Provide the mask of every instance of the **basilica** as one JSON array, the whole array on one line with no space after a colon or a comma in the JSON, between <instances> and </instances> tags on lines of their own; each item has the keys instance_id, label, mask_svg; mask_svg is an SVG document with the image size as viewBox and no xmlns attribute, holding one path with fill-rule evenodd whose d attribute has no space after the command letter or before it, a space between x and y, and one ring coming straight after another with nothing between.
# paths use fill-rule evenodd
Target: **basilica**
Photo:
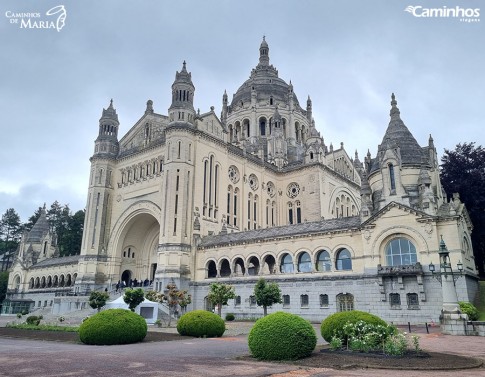
<instances>
[{"instance_id":1,"label":"basilica","mask_svg":"<svg viewBox=\"0 0 485 377\"><path fill-rule=\"evenodd\" d=\"M119 135L120 122L113 101L102 111L91 161L81 255L60 258L56 253L56 240L49 228L44 210L31 232L24 235L10 273L8 301L11 309L20 304L34 308L51 306L59 312L77 309L89 290L112 290L117 282L148 281L152 289L162 292L170 281L192 293L191 309L212 309L206 298L211 283L218 282L234 285L236 296L223 310L235 314L236 318L253 318L263 315L253 295L255 283L260 277L279 284L284 302L269 309L292 312L317 322L338 311L355 309L373 313L395 323L438 321L443 303L442 287L436 273L440 268L438 251L447 248L450 264L456 271L456 290L459 300L473 302L478 291L478 281L470 238L472 224L458 193L449 201L441 185L437 154L432 137L422 147L409 130L423 125L404 125L395 95L391 95L389 124L382 127L383 136L374 155L369 152L361 159L357 154L349 156L343 145L327 145L314 123L311 98L298 99L291 83L279 77L278 71L270 62L269 46L264 37L259 48L259 62L250 72L249 78L230 96L224 91L220 115L212 107L206 113L195 109L195 81L185 62L176 74L171 89L171 104L166 114L157 113L150 99L139 119L124 136Z\"/></svg>"}]
</instances>

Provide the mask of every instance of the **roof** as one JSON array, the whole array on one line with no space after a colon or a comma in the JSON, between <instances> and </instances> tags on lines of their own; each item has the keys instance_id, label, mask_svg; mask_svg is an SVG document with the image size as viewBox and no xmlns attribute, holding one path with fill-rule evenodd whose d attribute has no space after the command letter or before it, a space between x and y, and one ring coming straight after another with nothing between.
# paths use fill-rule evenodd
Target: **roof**
<instances>
[{"instance_id":1,"label":"roof","mask_svg":"<svg viewBox=\"0 0 485 377\"><path fill-rule=\"evenodd\" d=\"M73 264L77 264L81 256L79 255L74 255L72 256L62 257L52 258L46 259L32 266L32 268L38 268L49 267L59 265Z\"/></svg>"},{"instance_id":2,"label":"roof","mask_svg":"<svg viewBox=\"0 0 485 377\"><path fill-rule=\"evenodd\" d=\"M423 162L423 157L426 157L427 148L422 148L418 143L412 134L401 119L400 114L394 94L393 93L391 103L392 107L390 111L390 116L391 118L381 143L378 148L379 152L382 152L392 148L399 147L401 162L402 165L421 165ZM373 159L370 171L371 173L379 169L379 161L378 158Z\"/></svg>"},{"instance_id":3,"label":"roof","mask_svg":"<svg viewBox=\"0 0 485 377\"><path fill-rule=\"evenodd\" d=\"M30 231L27 236L26 241L27 242L41 242L44 236L49 232L50 228L48 220L47 220L45 208L42 208L40 213L40 217L39 218Z\"/></svg>"},{"instance_id":4,"label":"roof","mask_svg":"<svg viewBox=\"0 0 485 377\"><path fill-rule=\"evenodd\" d=\"M298 236L308 234L354 229L359 227L361 223L359 215L352 217L348 217L296 224L239 232L204 237L199 247L203 248L208 247L212 247L229 244L233 244L285 237Z\"/></svg>"}]
</instances>

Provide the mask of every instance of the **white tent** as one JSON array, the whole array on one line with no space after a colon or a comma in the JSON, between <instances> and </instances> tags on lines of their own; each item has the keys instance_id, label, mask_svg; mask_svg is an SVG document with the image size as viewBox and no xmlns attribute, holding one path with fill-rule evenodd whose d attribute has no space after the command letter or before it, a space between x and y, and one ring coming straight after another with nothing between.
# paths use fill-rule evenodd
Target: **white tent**
<instances>
[{"instance_id":1,"label":"white tent","mask_svg":"<svg viewBox=\"0 0 485 377\"><path fill-rule=\"evenodd\" d=\"M135 313L139 314L145 319L147 323L152 324L158 319L158 303L150 301L145 298L145 300L135 308ZM107 303L103 308L103 310L116 308L129 310L129 306L124 301L122 295L120 297L112 301Z\"/></svg>"}]
</instances>

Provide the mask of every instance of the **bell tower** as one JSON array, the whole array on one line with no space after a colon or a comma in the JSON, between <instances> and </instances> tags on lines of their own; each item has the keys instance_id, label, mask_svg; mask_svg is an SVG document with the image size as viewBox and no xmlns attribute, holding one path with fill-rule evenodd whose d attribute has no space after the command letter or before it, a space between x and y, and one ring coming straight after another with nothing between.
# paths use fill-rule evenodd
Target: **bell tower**
<instances>
[{"instance_id":1,"label":"bell tower","mask_svg":"<svg viewBox=\"0 0 485 377\"><path fill-rule=\"evenodd\" d=\"M83 235L78 279L76 281L77 290L83 290L87 288L104 284L107 278L104 272L104 268L107 261L107 248L109 236L110 218L109 214L111 209L113 199L115 163L119 150L118 134L119 124L118 116L111 100L108 109L103 109L99 124L98 136L95 142L94 154L90 159L91 167ZM87 266L92 264L93 259L97 261L95 270L89 270Z\"/></svg>"}]
</instances>

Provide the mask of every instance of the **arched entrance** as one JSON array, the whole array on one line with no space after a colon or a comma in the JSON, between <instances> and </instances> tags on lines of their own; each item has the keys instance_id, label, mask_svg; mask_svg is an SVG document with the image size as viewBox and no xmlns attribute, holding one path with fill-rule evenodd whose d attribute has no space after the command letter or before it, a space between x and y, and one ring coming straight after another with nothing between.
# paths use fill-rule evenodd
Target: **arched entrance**
<instances>
[{"instance_id":1,"label":"arched entrance","mask_svg":"<svg viewBox=\"0 0 485 377\"><path fill-rule=\"evenodd\" d=\"M142 210L138 209L135 212L127 216L127 220L122 223L118 238L116 241L116 253L117 259L121 261L114 273L116 281L120 280L125 282L128 287L130 280L138 286L142 286L153 280L158 260L158 249L160 230L160 226L155 216Z\"/></svg>"},{"instance_id":2,"label":"arched entrance","mask_svg":"<svg viewBox=\"0 0 485 377\"><path fill-rule=\"evenodd\" d=\"M129 286L129 283L132 278L132 272L129 270L124 270L122 274L121 275L121 281L125 283L125 286Z\"/></svg>"}]
</instances>

